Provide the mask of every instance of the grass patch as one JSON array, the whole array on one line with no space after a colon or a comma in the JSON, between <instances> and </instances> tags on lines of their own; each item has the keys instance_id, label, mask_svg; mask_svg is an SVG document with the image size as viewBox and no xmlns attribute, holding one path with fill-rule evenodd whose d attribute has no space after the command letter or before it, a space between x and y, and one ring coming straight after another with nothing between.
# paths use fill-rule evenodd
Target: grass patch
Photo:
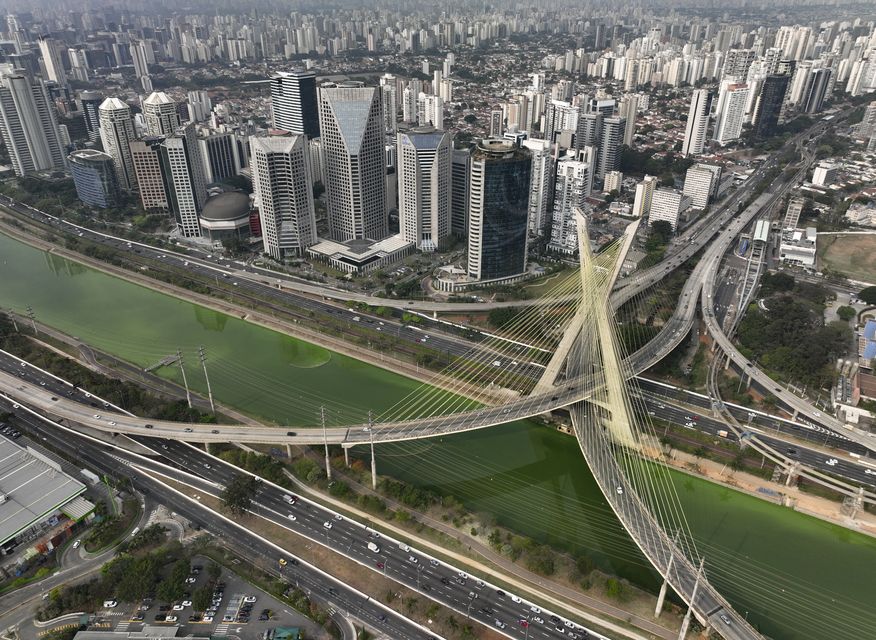
<instances>
[{"instance_id":1,"label":"grass patch","mask_svg":"<svg viewBox=\"0 0 876 640\"><path fill-rule=\"evenodd\" d=\"M853 279L876 284L876 235L829 235L819 236L817 253L822 269L826 268L835 273L840 272Z\"/></svg>"}]
</instances>

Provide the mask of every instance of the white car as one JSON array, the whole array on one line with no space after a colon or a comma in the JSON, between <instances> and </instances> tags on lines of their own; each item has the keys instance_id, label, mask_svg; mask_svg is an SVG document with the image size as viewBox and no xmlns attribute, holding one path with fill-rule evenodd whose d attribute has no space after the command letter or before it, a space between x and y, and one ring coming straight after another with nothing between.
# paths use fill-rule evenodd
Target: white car
<instances>
[{"instance_id":1,"label":"white car","mask_svg":"<svg viewBox=\"0 0 876 640\"><path fill-rule=\"evenodd\" d=\"M287 515L287 518L291 521L296 521L297 519L297 518L293 513L292 515L291 513Z\"/></svg>"},{"instance_id":2,"label":"white car","mask_svg":"<svg viewBox=\"0 0 876 640\"><path fill-rule=\"evenodd\" d=\"M243 602L248 603L252 603L256 602L257 598L258 597L251 595L249 595L244 597Z\"/></svg>"},{"instance_id":3,"label":"white car","mask_svg":"<svg viewBox=\"0 0 876 640\"><path fill-rule=\"evenodd\" d=\"M864 472L867 475L876 475L876 471L873 470L868 468L869 469L865 469Z\"/></svg>"},{"instance_id":4,"label":"white car","mask_svg":"<svg viewBox=\"0 0 876 640\"><path fill-rule=\"evenodd\" d=\"M332 528L332 524L331 521L326 521L323 523L323 527L326 529L330 529Z\"/></svg>"},{"instance_id":5,"label":"white car","mask_svg":"<svg viewBox=\"0 0 876 640\"><path fill-rule=\"evenodd\" d=\"M107 600L103 602L103 607L106 608L113 608L117 607L118 603L116 600Z\"/></svg>"},{"instance_id":6,"label":"white car","mask_svg":"<svg viewBox=\"0 0 876 640\"><path fill-rule=\"evenodd\" d=\"M623 493L623 489L621 486L617 486L616 489L617 494L622 495Z\"/></svg>"},{"instance_id":7,"label":"white car","mask_svg":"<svg viewBox=\"0 0 876 640\"><path fill-rule=\"evenodd\" d=\"M516 603L522 603L522 599L517 596L513 595L511 595L511 600Z\"/></svg>"},{"instance_id":8,"label":"white car","mask_svg":"<svg viewBox=\"0 0 876 640\"><path fill-rule=\"evenodd\" d=\"M180 604L184 607L188 607L192 606L192 601L190 600L183 600Z\"/></svg>"},{"instance_id":9,"label":"white car","mask_svg":"<svg viewBox=\"0 0 876 640\"><path fill-rule=\"evenodd\" d=\"M177 622L179 618L175 615L170 615L165 618L165 622Z\"/></svg>"},{"instance_id":10,"label":"white car","mask_svg":"<svg viewBox=\"0 0 876 640\"><path fill-rule=\"evenodd\" d=\"M74 549L78 549L81 544L81 539L78 539L73 543L72 548Z\"/></svg>"},{"instance_id":11,"label":"white car","mask_svg":"<svg viewBox=\"0 0 876 640\"><path fill-rule=\"evenodd\" d=\"M208 623L212 623L214 619L214 615L207 614L202 617L203 622Z\"/></svg>"},{"instance_id":12,"label":"white car","mask_svg":"<svg viewBox=\"0 0 876 640\"><path fill-rule=\"evenodd\" d=\"M827 460L826 459L825 464L829 466L835 466L838 462L839 461L835 458L831 458Z\"/></svg>"},{"instance_id":13,"label":"white car","mask_svg":"<svg viewBox=\"0 0 876 640\"><path fill-rule=\"evenodd\" d=\"M185 607L181 604L174 604L172 608L174 612L175 611L182 611L184 608Z\"/></svg>"}]
</instances>

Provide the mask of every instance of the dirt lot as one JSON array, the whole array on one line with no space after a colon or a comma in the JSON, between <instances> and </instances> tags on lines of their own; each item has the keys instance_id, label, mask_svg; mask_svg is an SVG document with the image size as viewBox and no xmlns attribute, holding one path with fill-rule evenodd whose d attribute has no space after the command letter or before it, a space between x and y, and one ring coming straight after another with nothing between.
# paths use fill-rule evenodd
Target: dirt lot
<instances>
[{"instance_id":1,"label":"dirt lot","mask_svg":"<svg viewBox=\"0 0 876 640\"><path fill-rule=\"evenodd\" d=\"M876 284L876 234L870 235L847 235L819 236L817 253L820 267L840 272L855 280Z\"/></svg>"}]
</instances>

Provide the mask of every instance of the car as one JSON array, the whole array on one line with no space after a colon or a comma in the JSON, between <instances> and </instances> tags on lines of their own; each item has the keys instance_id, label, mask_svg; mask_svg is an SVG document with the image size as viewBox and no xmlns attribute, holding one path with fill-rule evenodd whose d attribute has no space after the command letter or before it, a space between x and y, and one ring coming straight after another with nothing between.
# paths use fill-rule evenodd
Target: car
<instances>
[{"instance_id":1,"label":"car","mask_svg":"<svg viewBox=\"0 0 876 640\"><path fill-rule=\"evenodd\" d=\"M876 475L876 470L870 469L868 468L864 470L864 473L867 475Z\"/></svg>"},{"instance_id":2,"label":"car","mask_svg":"<svg viewBox=\"0 0 876 640\"><path fill-rule=\"evenodd\" d=\"M203 462L203 467L206 469L212 469L212 467L209 463L205 462L204 464Z\"/></svg>"},{"instance_id":3,"label":"car","mask_svg":"<svg viewBox=\"0 0 876 640\"><path fill-rule=\"evenodd\" d=\"M185 601L184 599L181 603L183 607L188 607L192 606L192 601L187 599Z\"/></svg>"},{"instance_id":4,"label":"car","mask_svg":"<svg viewBox=\"0 0 876 640\"><path fill-rule=\"evenodd\" d=\"M174 615L170 615L166 617L165 621L168 622L177 622L178 620L178 616Z\"/></svg>"},{"instance_id":5,"label":"car","mask_svg":"<svg viewBox=\"0 0 876 640\"><path fill-rule=\"evenodd\" d=\"M114 421L110 421L107 423L111 426L116 426L117 423Z\"/></svg>"},{"instance_id":6,"label":"car","mask_svg":"<svg viewBox=\"0 0 876 640\"><path fill-rule=\"evenodd\" d=\"M495 619L494 623L497 628L501 629L505 629L507 625L501 621L497 619Z\"/></svg>"},{"instance_id":7,"label":"car","mask_svg":"<svg viewBox=\"0 0 876 640\"><path fill-rule=\"evenodd\" d=\"M418 564L418 560L415 556L411 555L408 556L408 561L412 563L413 564Z\"/></svg>"},{"instance_id":8,"label":"car","mask_svg":"<svg viewBox=\"0 0 876 640\"><path fill-rule=\"evenodd\" d=\"M789 455L795 455L798 453L797 449L793 448L789 448L788 447L787 452Z\"/></svg>"},{"instance_id":9,"label":"car","mask_svg":"<svg viewBox=\"0 0 876 640\"><path fill-rule=\"evenodd\" d=\"M164 614L156 614L154 617L154 621L157 622L162 622L166 621L167 616Z\"/></svg>"},{"instance_id":10,"label":"car","mask_svg":"<svg viewBox=\"0 0 876 640\"><path fill-rule=\"evenodd\" d=\"M102 419L101 418L100 414L94 414L93 417L94 419L98 420Z\"/></svg>"},{"instance_id":11,"label":"car","mask_svg":"<svg viewBox=\"0 0 876 640\"><path fill-rule=\"evenodd\" d=\"M106 608L114 608L118 606L118 602L115 600L107 600L103 602L103 607Z\"/></svg>"},{"instance_id":12,"label":"car","mask_svg":"<svg viewBox=\"0 0 876 640\"><path fill-rule=\"evenodd\" d=\"M19 409L22 407L19 404L15 403L14 402L12 406L14 410L15 409Z\"/></svg>"},{"instance_id":13,"label":"car","mask_svg":"<svg viewBox=\"0 0 876 640\"><path fill-rule=\"evenodd\" d=\"M567 633L565 627L560 624L556 625L555 624L555 629L558 633L563 634Z\"/></svg>"},{"instance_id":14,"label":"car","mask_svg":"<svg viewBox=\"0 0 876 640\"><path fill-rule=\"evenodd\" d=\"M445 585L449 585L449 581L448 578L444 577L441 577L440 580L441 583Z\"/></svg>"},{"instance_id":15,"label":"car","mask_svg":"<svg viewBox=\"0 0 876 640\"><path fill-rule=\"evenodd\" d=\"M531 606L530 609L531 612L535 614L539 614L541 613L541 609L539 607L535 606Z\"/></svg>"},{"instance_id":16,"label":"car","mask_svg":"<svg viewBox=\"0 0 876 640\"><path fill-rule=\"evenodd\" d=\"M193 614L187 617L189 618L187 619L189 623L193 623L200 622L201 620L201 616L196 614Z\"/></svg>"},{"instance_id":17,"label":"car","mask_svg":"<svg viewBox=\"0 0 876 640\"><path fill-rule=\"evenodd\" d=\"M343 517L339 514L335 514L334 516L334 520L338 521L342 521Z\"/></svg>"},{"instance_id":18,"label":"car","mask_svg":"<svg viewBox=\"0 0 876 640\"><path fill-rule=\"evenodd\" d=\"M522 599L515 595L513 595L512 594L511 599L514 603L522 603Z\"/></svg>"},{"instance_id":19,"label":"car","mask_svg":"<svg viewBox=\"0 0 876 640\"><path fill-rule=\"evenodd\" d=\"M835 458L831 458L827 460L826 459L825 464L829 466L835 466L838 462L839 461Z\"/></svg>"},{"instance_id":20,"label":"car","mask_svg":"<svg viewBox=\"0 0 876 640\"><path fill-rule=\"evenodd\" d=\"M332 522L330 521L326 521L323 523L323 527L326 529L331 529L332 527Z\"/></svg>"},{"instance_id":21,"label":"car","mask_svg":"<svg viewBox=\"0 0 876 640\"><path fill-rule=\"evenodd\" d=\"M294 504L297 502L297 498L294 496L289 494L285 494L283 497L284 502L288 503L289 504Z\"/></svg>"},{"instance_id":22,"label":"car","mask_svg":"<svg viewBox=\"0 0 876 640\"><path fill-rule=\"evenodd\" d=\"M539 624L544 624L544 619L536 615L531 618L532 621Z\"/></svg>"},{"instance_id":23,"label":"car","mask_svg":"<svg viewBox=\"0 0 876 640\"><path fill-rule=\"evenodd\" d=\"M40 381L40 386L46 386L46 383L44 381Z\"/></svg>"},{"instance_id":24,"label":"car","mask_svg":"<svg viewBox=\"0 0 876 640\"><path fill-rule=\"evenodd\" d=\"M149 424L148 423L144 425L144 428L149 429L153 429L155 425Z\"/></svg>"},{"instance_id":25,"label":"car","mask_svg":"<svg viewBox=\"0 0 876 640\"><path fill-rule=\"evenodd\" d=\"M436 567L440 564L438 560L434 559L430 559L430 565L434 567Z\"/></svg>"},{"instance_id":26,"label":"car","mask_svg":"<svg viewBox=\"0 0 876 640\"><path fill-rule=\"evenodd\" d=\"M291 521L296 521L297 519L297 518L293 513L292 515L291 513L287 515L287 518Z\"/></svg>"},{"instance_id":27,"label":"car","mask_svg":"<svg viewBox=\"0 0 876 640\"><path fill-rule=\"evenodd\" d=\"M138 622L143 621L145 617L143 613L136 613L131 617L131 621Z\"/></svg>"},{"instance_id":28,"label":"car","mask_svg":"<svg viewBox=\"0 0 876 640\"><path fill-rule=\"evenodd\" d=\"M56 396L52 396L51 399L53 401L58 401L58 398Z\"/></svg>"},{"instance_id":29,"label":"car","mask_svg":"<svg viewBox=\"0 0 876 640\"><path fill-rule=\"evenodd\" d=\"M292 437L296 436L296 432L292 431L287 431L286 435Z\"/></svg>"},{"instance_id":30,"label":"car","mask_svg":"<svg viewBox=\"0 0 876 640\"><path fill-rule=\"evenodd\" d=\"M501 598L504 598L506 594L505 593L505 592L501 590L497 590L496 593L497 596Z\"/></svg>"},{"instance_id":31,"label":"car","mask_svg":"<svg viewBox=\"0 0 876 640\"><path fill-rule=\"evenodd\" d=\"M731 621L729 617L725 614L721 614L719 617L722 622L726 625L731 625Z\"/></svg>"},{"instance_id":32,"label":"car","mask_svg":"<svg viewBox=\"0 0 876 640\"><path fill-rule=\"evenodd\" d=\"M184 430L185 433L189 433L193 432L193 429L190 427L186 427Z\"/></svg>"},{"instance_id":33,"label":"car","mask_svg":"<svg viewBox=\"0 0 876 640\"><path fill-rule=\"evenodd\" d=\"M212 623L214 619L214 615L208 613L203 616L202 621L206 623Z\"/></svg>"},{"instance_id":34,"label":"car","mask_svg":"<svg viewBox=\"0 0 876 640\"><path fill-rule=\"evenodd\" d=\"M378 620L382 622L386 622L387 618L388 617L384 614L380 614L378 617Z\"/></svg>"},{"instance_id":35,"label":"car","mask_svg":"<svg viewBox=\"0 0 876 640\"><path fill-rule=\"evenodd\" d=\"M236 616L229 614L227 614L223 616L222 622L233 622L235 617Z\"/></svg>"},{"instance_id":36,"label":"car","mask_svg":"<svg viewBox=\"0 0 876 640\"><path fill-rule=\"evenodd\" d=\"M186 578L184 582L187 584L193 584L196 582L197 578L193 576L190 576Z\"/></svg>"},{"instance_id":37,"label":"car","mask_svg":"<svg viewBox=\"0 0 876 640\"><path fill-rule=\"evenodd\" d=\"M77 539L73 544L72 547L73 549L77 549L81 545L82 541L81 539Z\"/></svg>"},{"instance_id":38,"label":"car","mask_svg":"<svg viewBox=\"0 0 876 640\"><path fill-rule=\"evenodd\" d=\"M254 603L257 601L257 597L253 595L249 595L244 597L243 602L246 603Z\"/></svg>"},{"instance_id":39,"label":"car","mask_svg":"<svg viewBox=\"0 0 876 640\"><path fill-rule=\"evenodd\" d=\"M617 494L621 495L624 493L623 490L622 486L617 486L616 489Z\"/></svg>"},{"instance_id":40,"label":"car","mask_svg":"<svg viewBox=\"0 0 876 640\"><path fill-rule=\"evenodd\" d=\"M685 420L692 422L696 422L698 418L696 417L698 416L685 416Z\"/></svg>"},{"instance_id":41,"label":"car","mask_svg":"<svg viewBox=\"0 0 876 640\"><path fill-rule=\"evenodd\" d=\"M210 433L214 434L218 434L221 432L217 429L214 429L210 431L212 432Z\"/></svg>"},{"instance_id":42,"label":"car","mask_svg":"<svg viewBox=\"0 0 876 640\"><path fill-rule=\"evenodd\" d=\"M816 411L812 413L814 417L820 417L822 412Z\"/></svg>"},{"instance_id":43,"label":"car","mask_svg":"<svg viewBox=\"0 0 876 640\"><path fill-rule=\"evenodd\" d=\"M172 608L173 611L181 611L185 608L184 607L182 604L176 603L178 604L174 604Z\"/></svg>"}]
</instances>

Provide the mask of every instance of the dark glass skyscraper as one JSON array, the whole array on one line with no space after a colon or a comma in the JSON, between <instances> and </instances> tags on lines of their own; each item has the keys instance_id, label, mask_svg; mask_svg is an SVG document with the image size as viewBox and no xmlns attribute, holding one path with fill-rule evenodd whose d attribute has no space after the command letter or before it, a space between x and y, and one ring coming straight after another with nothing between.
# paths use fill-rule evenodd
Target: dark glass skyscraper
<instances>
[{"instance_id":1,"label":"dark glass skyscraper","mask_svg":"<svg viewBox=\"0 0 876 640\"><path fill-rule=\"evenodd\" d=\"M271 103L273 115L273 124L275 128L284 130L294 134L304 134L311 138L319 137L320 133L315 72L303 70L294 70L290 72L280 72L271 78Z\"/></svg>"},{"instance_id":2,"label":"dark glass skyscraper","mask_svg":"<svg viewBox=\"0 0 876 640\"><path fill-rule=\"evenodd\" d=\"M480 142L472 154L469 199L468 276L477 280L494 280L524 273L526 269L528 212L532 160L530 152L506 140L486 139Z\"/></svg>"},{"instance_id":3,"label":"dark glass skyscraper","mask_svg":"<svg viewBox=\"0 0 876 640\"><path fill-rule=\"evenodd\" d=\"M773 74L766 77L763 83L760 96L757 103L753 123L753 134L756 139L762 139L776 135L778 127L778 121L786 92L790 82L790 75Z\"/></svg>"}]
</instances>

